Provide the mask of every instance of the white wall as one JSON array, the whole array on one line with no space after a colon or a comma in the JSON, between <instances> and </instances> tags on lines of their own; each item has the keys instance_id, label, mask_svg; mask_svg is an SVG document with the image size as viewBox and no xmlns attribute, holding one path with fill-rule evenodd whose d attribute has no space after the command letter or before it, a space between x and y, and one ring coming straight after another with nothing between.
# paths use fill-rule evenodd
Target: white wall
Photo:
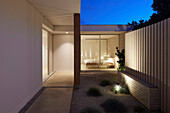
<instances>
[{"instance_id":1,"label":"white wall","mask_svg":"<svg viewBox=\"0 0 170 113\"><path fill-rule=\"evenodd\" d=\"M25 0L1 0L0 3L0 113L17 113L37 92L42 86L42 77L41 72L42 74L41 57L41 40L42 30L41 26L43 21L49 22L45 19Z\"/></svg>"},{"instance_id":2,"label":"white wall","mask_svg":"<svg viewBox=\"0 0 170 113\"><path fill-rule=\"evenodd\" d=\"M58 72L73 72L74 70L74 44L73 35L54 35L53 38L53 48L54 54L53 59L54 57L54 70Z\"/></svg>"}]
</instances>

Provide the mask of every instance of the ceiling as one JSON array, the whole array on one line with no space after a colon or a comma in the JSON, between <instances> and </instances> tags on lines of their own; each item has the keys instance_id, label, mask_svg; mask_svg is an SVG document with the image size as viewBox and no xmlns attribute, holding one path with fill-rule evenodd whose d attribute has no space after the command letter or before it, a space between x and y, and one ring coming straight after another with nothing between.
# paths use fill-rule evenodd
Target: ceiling
<instances>
[{"instance_id":1,"label":"ceiling","mask_svg":"<svg viewBox=\"0 0 170 113\"><path fill-rule=\"evenodd\" d=\"M47 18L53 25L73 25L73 14L76 13L80 13L80 0L28 0L35 8L39 10L41 14Z\"/></svg>"}]
</instances>

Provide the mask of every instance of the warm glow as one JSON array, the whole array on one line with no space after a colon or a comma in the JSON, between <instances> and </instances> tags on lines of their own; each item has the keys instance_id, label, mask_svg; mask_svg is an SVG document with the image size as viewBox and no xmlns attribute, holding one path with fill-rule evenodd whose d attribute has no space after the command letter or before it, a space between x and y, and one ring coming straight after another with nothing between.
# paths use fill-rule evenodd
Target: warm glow
<instances>
[{"instance_id":1,"label":"warm glow","mask_svg":"<svg viewBox=\"0 0 170 113\"><path fill-rule=\"evenodd\" d=\"M102 57L101 55L101 59L104 59L103 55Z\"/></svg>"},{"instance_id":2,"label":"warm glow","mask_svg":"<svg viewBox=\"0 0 170 113\"><path fill-rule=\"evenodd\" d=\"M65 33L68 34L68 32Z\"/></svg>"},{"instance_id":3,"label":"warm glow","mask_svg":"<svg viewBox=\"0 0 170 113\"><path fill-rule=\"evenodd\" d=\"M114 63L113 58L108 58L107 62L108 61L109 62Z\"/></svg>"},{"instance_id":4,"label":"warm glow","mask_svg":"<svg viewBox=\"0 0 170 113\"><path fill-rule=\"evenodd\" d=\"M119 91L121 87L120 85L115 85L116 92L117 91Z\"/></svg>"},{"instance_id":5,"label":"warm glow","mask_svg":"<svg viewBox=\"0 0 170 113\"><path fill-rule=\"evenodd\" d=\"M116 55L115 60L115 68L118 68L119 67L119 63L117 62L119 59Z\"/></svg>"}]
</instances>

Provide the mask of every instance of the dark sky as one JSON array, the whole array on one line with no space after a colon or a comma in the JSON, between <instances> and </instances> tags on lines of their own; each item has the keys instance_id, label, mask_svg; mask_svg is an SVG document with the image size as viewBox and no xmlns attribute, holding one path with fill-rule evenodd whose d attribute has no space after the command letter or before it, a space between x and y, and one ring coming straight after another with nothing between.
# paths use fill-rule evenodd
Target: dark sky
<instances>
[{"instance_id":1,"label":"dark sky","mask_svg":"<svg viewBox=\"0 0 170 113\"><path fill-rule=\"evenodd\" d=\"M153 2L153 0L81 0L81 25L108 25L123 24L127 24L127 23L132 21L133 20L139 21L141 19L148 20L154 11L153 11L151 6Z\"/></svg>"}]
</instances>

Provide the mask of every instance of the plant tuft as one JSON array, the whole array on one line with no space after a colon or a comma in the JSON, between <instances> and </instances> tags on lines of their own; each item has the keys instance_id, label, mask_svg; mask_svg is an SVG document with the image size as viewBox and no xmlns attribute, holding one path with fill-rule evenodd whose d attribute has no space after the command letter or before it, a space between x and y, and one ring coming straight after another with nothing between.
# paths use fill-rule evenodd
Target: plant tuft
<instances>
[{"instance_id":1,"label":"plant tuft","mask_svg":"<svg viewBox=\"0 0 170 113\"><path fill-rule=\"evenodd\" d=\"M102 81L101 82L99 85L104 87L112 84L111 83L109 80L104 80Z\"/></svg>"},{"instance_id":2,"label":"plant tuft","mask_svg":"<svg viewBox=\"0 0 170 113\"><path fill-rule=\"evenodd\" d=\"M118 48L119 47L116 47L117 51L118 52L114 54L119 58L119 61L116 61L120 64L119 65L118 71L124 71L125 69L125 50L124 48L121 52Z\"/></svg>"},{"instance_id":3,"label":"plant tuft","mask_svg":"<svg viewBox=\"0 0 170 113\"><path fill-rule=\"evenodd\" d=\"M88 96L94 96L99 97L97 96L102 96L102 95L99 89L95 88L89 88L88 92L87 93Z\"/></svg>"},{"instance_id":4,"label":"plant tuft","mask_svg":"<svg viewBox=\"0 0 170 113\"><path fill-rule=\"evenodd\" d=\"M140 113L145 113L146 112L144 108L140 106L135 106L134 109L135 112Z\"/></svg>"},{"instance_id":5,"label":"plant tuft","mask_svg":"<svg viewBox=\"0 0 170 113\"><path fill-rule=\"evenodd\" d=\"M102 103L101 106L102 107L103 107L106 112L116 112L123 113L127 111L127 109L124 104L123 104L117 100L115 99L108 99Z\"/></svg>"}]
</instances>

